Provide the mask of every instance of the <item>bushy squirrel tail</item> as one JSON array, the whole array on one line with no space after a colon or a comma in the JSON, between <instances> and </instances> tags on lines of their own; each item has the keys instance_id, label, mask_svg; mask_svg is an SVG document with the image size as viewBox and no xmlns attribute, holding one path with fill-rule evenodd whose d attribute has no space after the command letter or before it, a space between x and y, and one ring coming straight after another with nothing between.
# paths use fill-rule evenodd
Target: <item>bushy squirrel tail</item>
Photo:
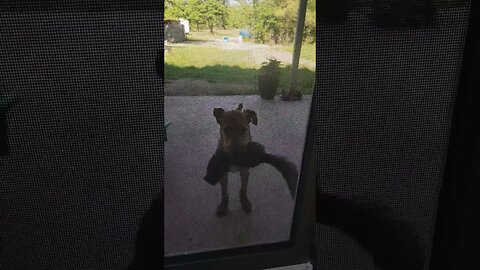
<instances>
[{"instance_id":1,"label":"bushy squirrel tail","mask_svg":"<svg viewBox=\"0 0 480 270\"><path fill-rule=\"evenodd\" d=\"M296 197L295 196L297 184L299 173L297 168L295 164L286 158L282 156L275 155L264 153L261 158L261 162L264 163L269 164L276 168L280 172L287 183L292 198Z\"/></svg>"}]
</instances>

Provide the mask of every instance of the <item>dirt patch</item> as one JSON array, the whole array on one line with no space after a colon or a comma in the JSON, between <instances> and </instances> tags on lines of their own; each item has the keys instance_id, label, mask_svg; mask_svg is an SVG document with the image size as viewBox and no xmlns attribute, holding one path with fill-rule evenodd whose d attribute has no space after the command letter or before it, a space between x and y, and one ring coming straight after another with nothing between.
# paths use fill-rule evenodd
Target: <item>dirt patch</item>
<instances>
[{"instance_id":1,"label":"dirt patch","mask_svg":"<svg viewBox=\"0 0 480 270\"><path fill-rule=\"evenodd\" d=\"M188 40L182 43L169 43L165 46L175 47L196 46L211 46L223 49L242 50L247 50L266 49L271 48L267 45L263 44L259 44L247 42L240 42L232 41L226 42L221 39L216 39L212 40Z\"/></svg>"},{"instance_id":2,"label":"dirt patch","mask_svg":"<svg viewBox=\"0 0 480 270\"><path fill-rule=\"evenodd\" d=\"M176 80L165 80L165 96L194 96L217 95L250 95L258 93L255 89L255 84L251 83L211 83L205 80L191 79L180 79Z\"/></svg>"}]
</instances>

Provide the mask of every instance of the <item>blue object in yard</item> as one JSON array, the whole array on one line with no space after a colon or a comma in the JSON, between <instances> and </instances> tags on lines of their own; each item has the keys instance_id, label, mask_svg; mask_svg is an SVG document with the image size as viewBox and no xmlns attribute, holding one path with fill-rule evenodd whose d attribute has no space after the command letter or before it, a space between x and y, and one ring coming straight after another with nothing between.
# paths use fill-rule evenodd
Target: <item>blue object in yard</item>
<instances>
[{"instance_id":1,"label":"blue object in yard","mask_svg":"<svg viewBox=\"0 0 480 270\"><path fill-rule=\"evenodd\" d=\"M247 30L241 30L240 32L240 36L242 36L242 38L251 38L251 35L249 31Z\"/></svg>"},{"instance_id":2,"label":"blue object in yard","mask_svg":"<svg viewBox=\"0 0 480 270\"><path fill-rule=\"evenodd\" d=\"M223 38L224 42L228 42L229 41L229 37L225 37Z\"/></svg>"}]
</instances>

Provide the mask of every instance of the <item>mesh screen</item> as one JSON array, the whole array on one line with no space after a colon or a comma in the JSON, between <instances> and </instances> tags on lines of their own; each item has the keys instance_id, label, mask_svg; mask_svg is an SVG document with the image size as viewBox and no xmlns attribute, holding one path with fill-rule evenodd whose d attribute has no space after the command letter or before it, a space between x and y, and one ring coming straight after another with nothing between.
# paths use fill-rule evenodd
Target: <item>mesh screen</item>
<instances>
[{"instance_id":1,"label":"mesh screen","mask_svg":"<svg viewBox=\"0 0 480 270\"><path fill-rule=\"evenodd\" d=\"M108 3L85 6L73 3L69 6L60 1L39 2L32 8L20 5L32 2L25 1L14 5L10 2L1 4L0 19L0 98L14 98L16 102L5 115L8 128L9 154L0 158L0 268L5 270L14 269L121 269L126 267L133 258L136 235L141 217L163 184L163 90L161 82L155 71L155 55L164 43L161 29L162 13L159 8L129 8L125 5ZM55 10L47 9L49 3L64 4Z\"/></svg>"},{"instance_id":2,"label":"mesh screen","mask_svg":"<svg viewBox=\"0 0 480 270\"><path fill-rule=\"evenodd\" d=\"M318 93L316 102L317 128L317 186L318 206L316 242L317 269L422 269L432 241L436 206L446 157L450 122L458 83L469 12L468 2L434 2L436 9L433 24L417 27L384 23L383 27L372 23L372 14L377 11L372 2L360 1L349 13L345 23L332 25L320 24L317 30L317 59ZM413 259L405 255L406 251L417 250ZM395 265L381 261L387 258ZM406 14L413 14L413 10L407 10ZM382 1L392 3L396 1Z\"/></svg>"},{"instance_id":3,"label":"mesh screen","mask_svg":"<svg viewBox=\"0 0 480 270\"><path fill-rule=\"evenodd\" d=\"M161 189L163 178L163 83L155 72L155 55L163 47L162 12L131 5L112 2L80 9L74 4L61 6L54 11L41 8L36 1L24 1L14 6L15 1L4 1L0 14L0 99L14 98L16 102L4 116L8 125L9 154L0 158L0 269L120 269L126 267L133 257L139 221L154 197ZM413 238L423 257L428 257L436 202L446 154L450 120L456 91L469 10L468 4L459 4L455 1L441 1L433 26L418 28L380 28L368 22L373 3L359 0L343 25L319 25L317 32L318 75L316 108L317 130L318 193L334 196L333 202L348 202L360 209L365 209L392 223L407 224L395 232L407 239ZM317 269L375 269L374 257L363 244L328 220L317 226L315 238ZM59 7L57 1L46 1L49 5Z\"/></svg>"}]
</instances>

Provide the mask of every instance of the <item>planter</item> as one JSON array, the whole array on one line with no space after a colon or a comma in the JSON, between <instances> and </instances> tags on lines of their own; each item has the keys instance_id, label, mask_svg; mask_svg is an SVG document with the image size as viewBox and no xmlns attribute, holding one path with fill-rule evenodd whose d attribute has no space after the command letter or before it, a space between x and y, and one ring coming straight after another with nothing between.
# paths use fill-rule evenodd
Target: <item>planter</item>
<instances>
[{"instance_id":1,"label":"planter","mask_svg":"<svg viewBox=\"0 0 480 270\"><path fill-rule=\"evenodd\" d=\"M270 100L274 99L275 96L277 92L279 82L278 77L265 75L259 75L258 78L258 87L260 95L263 99Z\"/></svg>"},{"instance_id":2,"label":"planter","mask_svg":"<svg viewBox=\"0 0 480 270\"><path fill-rule=\"evenodd\" d=\"M281 62L275 58L271 57L262 63L259 74L258 79L258 87L260 95L263 99L271 100L275 97L279 83L280 73L280 66Z\"/></svg>"}]
</instances>

